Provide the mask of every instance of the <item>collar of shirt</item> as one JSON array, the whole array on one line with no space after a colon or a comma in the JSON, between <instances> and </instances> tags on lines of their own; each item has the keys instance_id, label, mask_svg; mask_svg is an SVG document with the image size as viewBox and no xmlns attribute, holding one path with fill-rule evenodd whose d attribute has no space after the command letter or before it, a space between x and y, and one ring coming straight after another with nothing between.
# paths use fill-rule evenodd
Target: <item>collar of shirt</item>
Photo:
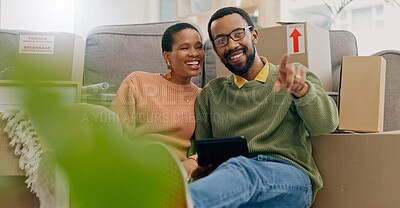
<instances>
[{"instance_id":1,"label":"collar of shirt","mask_svg":"<svg viewBox=\"0 0 400 208\"><path fill-rule=\"evenodd\" d=\"M267 79L269 72L269 67L268 60L264 57L260 56L261 61L265 64L263 68L261 70L257 75L254 80L264 83L268 80ZM234 74L234 82L237 86L238 88L242 88L248 81L249 83L249 81L242 77Z\"/></svg>"}]
</instances>

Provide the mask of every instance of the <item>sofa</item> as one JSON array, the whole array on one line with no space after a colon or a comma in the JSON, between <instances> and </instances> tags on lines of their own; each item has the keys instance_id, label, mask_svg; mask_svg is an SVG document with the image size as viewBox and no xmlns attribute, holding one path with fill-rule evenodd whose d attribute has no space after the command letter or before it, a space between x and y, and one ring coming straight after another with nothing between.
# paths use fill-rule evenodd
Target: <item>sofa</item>
<instances>
[{"instance_id":1,"label":"sofa","mask_svg":"<svg viewBox=\"0 0 400 208\"><path fill-rule=\"evenodd\" d=\"M83 77L83 85L88 86L100 83L106 82L110 85L107 89L97 88L82 96L82 101L92 103L103 104L107 106L118 88L123 78L130 73L136 70L140 70L159 73L163 73L166 69L166 65L161 55L161 37L164 30L176 22L157 22L157 23L122 25L109 25L97 27L90 31L85 42L85 47ZM399 60L399 56L400 52L395 50L385 50L370 55L382 56L386 59L387 63L384 131L388 131L400 129L400 121L396 118L400 118L400 109L396 106L400 106L400 92L396 83L400 79ZM343 56L357 56L358 52L357 41L354 35L350 32L342 30L329 31L331 46L331 58L332 74L333 92L338 92L340 80L341 61ZM12 71L16 65L16 55L18 51L20 30L6 30L2 29L0 32L0 80L8 80L12 79ZM201 75L192 80L197 86L202 87L210 80L216 77L216 62L219 61L214 52L210 42L204 35L205 61Z\"/></svg>"},{"instance_id":2,"label":"sofa","mask_svg":"<svg viewBox=\"0 0 400 208\"><path fill-rule=\"evenodd\" d=\"M90 31L86 40L86 47L84 69L84 85L91 85L104 82L109 83L110 87L105 90L96 90L91 94L83 94L83 102L93 103L108 106L112 100L115 93L124 77L135 70L140 70L158 73L163 73L166 69L166 65L161 55L161 36L166 27L176 22L159 22L159 23L124 25L110 25L97 27ZM397 82L400 78L400 51L390 50L392 51L382 51L372 55L383 56L387 62L384 131L400 130L400 122L398 118L400 117L400 91ZM351 32L343 30L334 30L329 31L330 41L333 92L332 96L336 99L339 88L340 80L341 62L343 56L358 56L358 51L357 40ZM216 63L219 59L213 50L211 42L203 36L205 53L205 60L201 75L192 80L197 86L202 87L210 80L217 76L216 67ZM141 50L134 50L138 48Z\"/></svg>"}]
</instances>

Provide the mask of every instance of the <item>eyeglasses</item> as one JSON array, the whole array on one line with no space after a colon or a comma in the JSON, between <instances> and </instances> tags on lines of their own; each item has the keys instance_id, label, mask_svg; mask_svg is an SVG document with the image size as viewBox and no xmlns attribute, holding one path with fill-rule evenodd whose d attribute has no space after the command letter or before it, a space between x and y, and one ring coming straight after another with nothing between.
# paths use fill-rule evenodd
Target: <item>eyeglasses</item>
<instances>
[{"instance_id":1,"label":"eyeglasses","mask_svg":"<svg viewBox=\"0 0 400 208\"><path fill-rule=\"evenodd\" d=\"M248 26L244 28L239 28L232 31L230 34L226 35L222 35L218 37L214 40L214 45L217 47L222 47L227 45L228 43L228 38L229 36L232 40L237 41L243 39L245 36L245 30L248 29L249 29L253 26Z\"/></svg>"}]
</instances>

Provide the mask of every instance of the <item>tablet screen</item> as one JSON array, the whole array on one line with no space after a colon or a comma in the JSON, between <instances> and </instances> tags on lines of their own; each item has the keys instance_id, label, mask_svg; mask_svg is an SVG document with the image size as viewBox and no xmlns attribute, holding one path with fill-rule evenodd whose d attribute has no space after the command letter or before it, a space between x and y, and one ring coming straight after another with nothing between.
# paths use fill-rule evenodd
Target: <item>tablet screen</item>
<instances>
[{"instance_id":1,"label":"tablet screen","mask_svg":"<svg viewBox=\"0 0 400 208\"><path fill-rule=\"evenodd\" d=\"M249 155L247 143L246 139L242 136L235 136L237 137L217 138L213 138L199 139L195 140L195 147L197 151L198 157L198 164L201 166L209 164L218 165L224 162L230 158L242 155L248 157Z\"/></svg>"}]
</instances>

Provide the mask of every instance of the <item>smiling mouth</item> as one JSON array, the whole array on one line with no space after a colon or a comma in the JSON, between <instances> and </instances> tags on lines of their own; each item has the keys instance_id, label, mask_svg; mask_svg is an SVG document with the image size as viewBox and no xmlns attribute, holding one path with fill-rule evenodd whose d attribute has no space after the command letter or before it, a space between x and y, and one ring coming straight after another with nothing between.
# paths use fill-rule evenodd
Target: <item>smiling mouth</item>
<instances>
[{"instance_id":1,"label":"smiling mouth","mask_svg":"<svg viewBox=\"0 0 400 208\"><path fill-rule=\"evenodd\" d=\"M239 53L239 54L232 56L227 59L229 59L234 61L235 59L239 59L243 54L244 53Z\"/></svg>"},{"instance_id":2,"label":"smiling mouth","mask_svg":"<svg viewBox=\"0 0 400 208\"><path fill-rule=\"evenodd\" d=\"M198 61L189 61L191 62L186 62L187 65L193 66L197 66L201 63Z\"/></svg>"},{"instance_id":3,"label":"smiling mouth","mask_svg":"<svg viewBox=\"0 0 400 208\"><path fill-rule=\"evenodd\" d=\"M189 62L185 62L185 63L188 67L189 68L193 70L199 70L200 66L200 61L187 61Z\"/></svg>"},{"instance_id":4,"label":"smiling mouth","mask_svg":"<svg viewBox=\"0 0 400 208\"><path fill-rule=\"evenodd\" d=\"M232 61L239 60L245 53L247 51L246 48L239 48L241 49L232 50L234 51L229 51L225 54L225 58L228 60Z\"/></svg>"}]
</instances>

